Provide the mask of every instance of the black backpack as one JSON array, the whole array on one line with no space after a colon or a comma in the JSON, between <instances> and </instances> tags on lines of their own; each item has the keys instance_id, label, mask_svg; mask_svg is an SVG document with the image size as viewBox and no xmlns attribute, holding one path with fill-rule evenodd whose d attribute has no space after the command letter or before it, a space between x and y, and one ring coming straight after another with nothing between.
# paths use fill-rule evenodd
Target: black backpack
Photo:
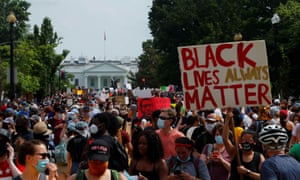
<instances>
[{"instance_id":1,"label":"black backpack","mask_svg":"<svg viewBox=\"0 0 300 180\"><path fill-rule=\"evenodd\" d=\"M128 155L123 145L119 143L119 141L117 139L113 138L113 149L110 156L109 163L109 168L112 169L119 171L129 170L128 169Z\"/></svg>"}]
</instances>

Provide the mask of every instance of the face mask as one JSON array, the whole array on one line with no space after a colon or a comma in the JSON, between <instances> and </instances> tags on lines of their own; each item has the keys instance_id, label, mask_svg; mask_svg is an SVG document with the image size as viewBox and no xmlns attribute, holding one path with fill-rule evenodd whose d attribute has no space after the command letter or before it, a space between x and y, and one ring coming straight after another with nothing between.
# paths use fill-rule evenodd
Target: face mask
<instances>
[{"instance_id":1,"label":"face mask","mask_svg":"<svg viewBox=\"0 0 300 180\"><path fill-rule=\"evenodd\" d=\"M207 123L206 126L207 131L211 133L214 127L215 127L215 123Z\"/></svg>"},{"instance_id":2,"label":"face mask","mask_svg":"<svg viewBox=\"0 0 300 180\"><path fill-rule=\"evenodd\" d=\"M223 139L221 135L217 135L216 137L215 135L215 140L217 144L223 144Z\"/></svg>"},{"instance_id":3,"label":"face mask","mask_svg":"<svg viewBox=\"0 0 300 180\"><path fill-rule=\"evenodd\" d=\"M102 176L105 172L108 166L108 162L101 163L101 164L98 162L89 161L88 164L90 173L96 176Z\"/></svg>"},{"instance_id":4,"label":"face mask","mask_svg":"<svg viewBox=\"0 0 300 180\"><path fill-rule=\"evenodd\" d=\"M164 126L165 121L159 118L157 122L157 125L159 129L160 129L164 128L165 124Z\"/></svg>"},{"instance_id":5,"label":"face mask","mask_svg":"<svg viewBox=\"0 0 300 180\"><path fill-rule=\"evenodd\" d=\"M246 151L249 151L253 149L254 144L247 142L243 143L241 143L242 149Z\"/></svg>"},{"instance_id":6,"label":"face mask","mask_svg":"<svg viewBox=\"0 0 300 180\"><path fill-rule=\"evenodd\" d=\"M180 157L178 156L175 158L182 163L186 163L186 162L190 161L191 157L189 155L188 158L185 160L180 159Z\"/></svg>"},{"instance_id":7,"label":"face mask","mask_svg":"<svg viewBox=\"0 0 300 180\"><path fill-rule=\"evenodd\" d=\"M43 173L44 173L46 169L46 165L49 163L49 159L40 159L39 161L38 159L38 164L34 167L36 168L38 172Z\"/></svg>"}]
</instances>

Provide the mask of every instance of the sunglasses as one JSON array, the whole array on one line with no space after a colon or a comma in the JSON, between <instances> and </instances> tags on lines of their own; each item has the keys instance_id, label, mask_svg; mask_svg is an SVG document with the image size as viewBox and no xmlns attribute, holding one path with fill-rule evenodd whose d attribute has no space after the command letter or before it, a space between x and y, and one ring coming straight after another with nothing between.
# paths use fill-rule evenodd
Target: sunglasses
<instances>
[{"instance_id":1,"label":"sunglasses","mask_svg":"<svg viewBox=\"0 0 300 180\"><path fill-rule=\"evenodd\" d=\"M159 116L159 118L163 120L167 120L171 118L169 117L165 117Z\"/></svg>"},{"instance_id":2,"label":"sunglasses","mask_svg":"<svg viewBox=\"0 0 300 180\"><path fill-rule=\"evenodd\" d=\"M36 155L40 155L42 158L43 159L50 158L50 154L48 153L36 153Z\"/></svg>"}]
</instances>

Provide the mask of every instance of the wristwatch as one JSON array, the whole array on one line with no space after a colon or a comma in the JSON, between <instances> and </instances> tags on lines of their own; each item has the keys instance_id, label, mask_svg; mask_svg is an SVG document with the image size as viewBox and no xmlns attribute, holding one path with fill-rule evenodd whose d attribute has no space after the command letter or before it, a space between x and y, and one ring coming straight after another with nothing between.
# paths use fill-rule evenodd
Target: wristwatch
<instances>
[{"instance_id":1,"label":"wristwatch","mask_svg":"<svg viewBox=\"0 0 300 180\"><path fill-rule=\"evenodd\" d=\"M247 173L248 176L251 172L248 168Z\"/></svg>"}]
</instances>

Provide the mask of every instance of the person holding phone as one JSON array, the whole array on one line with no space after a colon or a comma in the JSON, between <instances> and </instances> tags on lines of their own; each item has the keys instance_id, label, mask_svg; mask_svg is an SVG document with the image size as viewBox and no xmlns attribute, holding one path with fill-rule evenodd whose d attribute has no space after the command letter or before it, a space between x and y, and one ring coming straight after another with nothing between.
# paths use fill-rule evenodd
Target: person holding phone
<instances>
[{"instance_id":1,"label":"person holding phone","mask_svg":"<svg viewBox=\"0 0 300 180\"><path fill-rule=\"evenodd\" d=\"M215 143L210 144L210 143L205 145L201 154L200 157L207 165L210 175L211 179L214 180L228 180L230 175L230 171L231 165L230 166L231 161L230 157L224 145L222 136L223 127L224 125L220 123L217 123L213 129L212 134L215 140Z\"/></svg>"},{"instance_id":2,"label":"person holding phone","mask_svg":"<svg viewBox=\"0 0 300 180\"><path fill-rule=\"evenodd\" d=\"M20 147L19 151L18 156L19 163L25 167L24 170L22 174L14 178L14 180L54 180L58 179L58 175L57 168L56 164L50 162L48 156L49 158L49 154L45 145L42 141L38 140L28 140L30 141L25 141Z\"/></svg>"},{"instance_id":3,"label":"person holding phone","mask_svg":"<svg viewBox=\"0 0 300 180\"><path fill-rule=\"evenodd\" d=\"M169 171L167 180L175 180L179 179L188 180L209 180L211 179L206 165L204 161L201 159L195 156L193 156L193 142L189 139L186 137L178 137L175 141L175 147L176 155L171 157L167 159L167 163Z\"/></svg>"}]
</instances>

